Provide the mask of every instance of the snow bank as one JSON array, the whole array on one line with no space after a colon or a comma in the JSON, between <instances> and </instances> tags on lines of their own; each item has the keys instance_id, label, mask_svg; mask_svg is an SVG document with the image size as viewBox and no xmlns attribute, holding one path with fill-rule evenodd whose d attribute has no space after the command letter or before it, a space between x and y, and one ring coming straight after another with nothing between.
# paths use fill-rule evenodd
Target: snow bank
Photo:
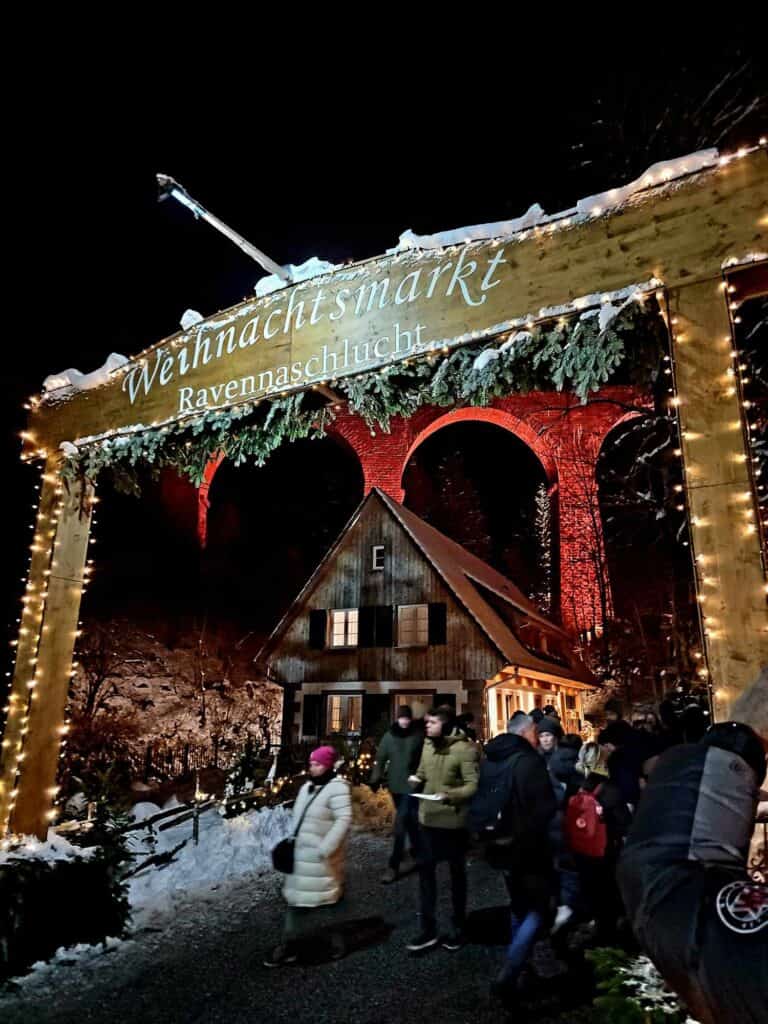
<instances>
[{"instance_id":1,"label":"snow bank","mask_svg":"<svg viewBox=\"0 0 768 1024\"><path fill-rule=\"evenodd\" d=\"M271 869L271 850L278 841L290 833L290 812L281 806L252 812L226 820L213 809L202 813L199 822L199 843L195 846L192 839L192 820L157 835L156 852L167 852L186 839L187 843L168 866L151 866L130 880L129 896L133 914L133 928L141 927L147 919L157 914L165 915L173 912L180 900L198 891L215 888L225 881L246 876L256 871ZM133 833L131 844L138 865L150 850L146 841Z\"/></svg>"},{"instance_id":2,"label":"snow bank","mask_svg":"<svg viewBox=\"0 0 768 1024\"><path fill-rule=\"evenodd\" d=\"M97 851L94 849L84 849L74 846L50 828L45 841L41 841L33 836L24 836L20 843L15 843L12 847L9 841L0 842L0 865L19 859L33 859L51 862L90 858Z\"/></svg>"},{"instance_id":3,"label":"snow bank","mask_svg":"<svg viewBox=\"0 0 768 1024\"><path fill-rule=\"evenodd\" d=\"M127 944L125 940L114 937L108 937L102 942L91 944L78 944L74 946L58 949L48 961L37 961L30 966L27 973L13 977L14 985L23 988L28 987L40 989L45 986L51 986L50 997L55 999L55 991L61 967L71 966L74 962L83 963L94 960Z\"/></svg>"},{"instance_id":4,"label":"snow bank","mask_svg":"<svg viewBox=\"0 0 768 1024\"><path fill-rule=\"evenodd\" d=\"M193 845L191 820L156 835L156 853L169 851L186 839L186 844L167 866L151 866L130 880L129 896L133 914L133 928L141 927L154 914L166 915L173 913L178 903L187 896L217 887L223 883L260 871L272 871L271 850L279 840L291 833L291 810L279 806L250 812L233 818L225 819L213 808L203 813L199 821L199 844ZM352 791L355 831L388 831L393 824L393 804L387 791L373 793L368 786L356 786ZM131 849L137 854L136 865L151 852L150 844L138 833L131 833ZM152 804L142 803L135 807L133 813L147 815Z\"/></svg>"},{"instance_id":5,"label":"snow bank","mask_svg":"<svg viewBox=\"0 0 768 1024\"><path fill-rule=\"evenodd\" d=\"M144 801L134 805L130 813L133 821L139 822L151 817L161 812L161 808L155 803L148 801Z\"/></svg>"}]
</instances>

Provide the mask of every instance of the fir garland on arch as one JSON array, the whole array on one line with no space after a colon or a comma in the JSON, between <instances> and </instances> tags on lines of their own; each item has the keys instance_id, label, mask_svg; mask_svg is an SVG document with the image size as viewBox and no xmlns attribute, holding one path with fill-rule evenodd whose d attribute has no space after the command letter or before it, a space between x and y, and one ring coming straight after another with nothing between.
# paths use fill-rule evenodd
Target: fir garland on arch
<instances>
[{"instance_id":1,"label":"fir garland on arch","mask_svg":"<svg viewBox=\"0 0 768 1024\"><path fill-rule=\"evenodd\" d=\"M591 393L608 383L626 360L630 382L648 387L657 379L665 332L655 304L648 298L643 302L631 299L601 327L600 309L590 310L575 320L560 320L513 333L498 350L498 339L463 345L442 355L438 349L419 354L377 370L340 380L336 386L345 396L348 410L361 416L369 427L388 433L394 416L408 417L423 406L487 406L498 397L535 390L571 391L585 403ZM66 479L82 473L94 481L105 470L112 473L117 490L139 493L138 468L148 464L154 472L170 466L199 486L208 463L220 453L238 465L251 461L260 467L284 441L323 437L336 414L334 406L317 407L316 392L312 390L252 402L222 410L210 410L195 419L135 433L120 434L86 446L64 461L62 472ZM626 358L631 343L632 360Z\"/></svg>"}]
</instances>

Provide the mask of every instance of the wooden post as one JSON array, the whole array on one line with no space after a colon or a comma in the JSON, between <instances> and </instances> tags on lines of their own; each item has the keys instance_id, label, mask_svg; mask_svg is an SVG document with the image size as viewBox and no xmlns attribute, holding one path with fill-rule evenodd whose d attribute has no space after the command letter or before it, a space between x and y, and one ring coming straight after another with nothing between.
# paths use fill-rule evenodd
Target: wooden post
<instances>
[{"instance_id":1,"label":"wooden post","mask_svg":"<svg viewBox=\"0 0 768 1024\"><path fill-rule=\"evenodd\" d=\"M30 570L11 692L11 707L3 745L2 772L0 776L0 833L10 832L45 837L50 820L61 741L65 732L64 715L72 671L72 662L85 570L93 497L92 487L79 481L65 486L58 475L58 458L50 455L45 463Z\"/></svg>"},{"instance_id":2,"label":"wooden post","mask_svg":"<svg viewBox=\"0 0 768 1024\"><path fill-rule=\"evenodd\" d=\"M724 283L718 278L671 289L669 298L688 508L691 517L698 595L701 602L715 717L718 721L727 718L734 699L755 680L762 664L768 663L768 619L764 575L756 526L756 508L747 465L750 454L745 441L740 403L732 372L734 349Z\"/></svg>"}]
</instances>

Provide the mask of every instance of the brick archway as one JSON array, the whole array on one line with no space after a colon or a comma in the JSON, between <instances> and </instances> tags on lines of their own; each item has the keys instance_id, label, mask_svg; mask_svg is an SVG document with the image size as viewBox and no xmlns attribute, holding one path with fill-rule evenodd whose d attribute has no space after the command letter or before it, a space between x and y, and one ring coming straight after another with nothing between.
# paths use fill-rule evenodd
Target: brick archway
<instances>
[{"instance_id":1,"label":"brick archway","mask_svg":"<svg viewBox=\"0 0 768 1024\"><path fill-rule=\"evenodd\" d=\"M338 416L328 431L344 438L357 455L363 471L365 493L377 486L399 502L404 501L403 474L409 458L427 438L443 427L460 422L491 422L514 434L530 448L541 462L555 504L559 546L560 619L565 627L577 633L597 627L612 610L611 588L605 572L602 526L597 500L596 465L604 440L616 426L650 403L649 397L633 387L605 387L584 405L568 393L535 392L497 399L488 407L469 407L447 411L436 407L423 407L407 419L394 417L388 432L369 428L360 417L345 411Z\"/></svg>"},{"instance_id":2,"label":"brick archway","mask_svg":"<svg viewBox=\"0 0 768 1024\"><path fill-rule=\"evenodd\" d=\"M407 419L394 417L387 432L369 427L360 416L342 410L327 431L354 453L362 470L364 495L376 486L401 503L404 498L403 477L409 458L428 438L444 427L467 422L490 423L510 432L528 446L541 463L555 507L560 555L559 565L560 619L565 627L575 632L596 628L612 610L610 582L605 574L602 528L597 497L596 463L608 435L621 423L638 414L632 411L648 405L648 398L631 387L615 387L601 390L591 401L583 405L568 395L555 393L533 393L496 399L489 407L468 407L447 411L437 407L423 407ZM210 462L198 492L198 537L202 548L206 543L210 484L224 458L218 456Z\"/></svg>"},{"instance_id":3,"label":"brick archway","mask_svg":"<svg viewBox=\"0 0 768 1024\"><path fill-rule=\"evenodd\" d=\"M485 408L472 407L453 410L438 417L422 430L412 443L405 456L401 469L401 482L408 462L417 449L432 435L443 428L462 423L488 423L499 427L516 436L527 445L537 457L543 468L549 489L556 484L557 476L556 465L547 445L529 424L517 416L505 410L491 407Z\"/></svg>"}]
</instances>

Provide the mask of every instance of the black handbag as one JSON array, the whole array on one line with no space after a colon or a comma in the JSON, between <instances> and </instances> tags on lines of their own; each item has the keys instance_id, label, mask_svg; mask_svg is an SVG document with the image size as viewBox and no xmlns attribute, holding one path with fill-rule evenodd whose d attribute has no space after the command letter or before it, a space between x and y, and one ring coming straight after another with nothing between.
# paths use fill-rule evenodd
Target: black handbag
<instances>
[{"instance_id":1,"label":"black handbag","mask_svg":"<svg viewBox=\"0 0 768 1024\"><path fill-rule=\"evenodd\" d=\"M294 873L294 859L295 841L309 807L323 787L319 787L307 802L303 810L298 823L292 835L281 840L272 850L271 854L273 867L276 871L287 874Z\"/></svg>"}]
</instances>

